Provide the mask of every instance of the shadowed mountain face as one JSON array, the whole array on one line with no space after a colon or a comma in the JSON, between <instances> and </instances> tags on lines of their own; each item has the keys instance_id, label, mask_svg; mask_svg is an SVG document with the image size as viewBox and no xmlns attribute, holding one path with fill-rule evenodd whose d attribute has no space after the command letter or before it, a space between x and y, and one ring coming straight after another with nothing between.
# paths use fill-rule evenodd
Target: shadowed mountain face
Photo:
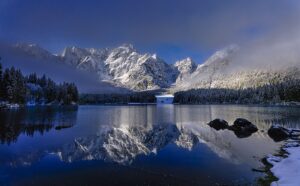
<instances>
[{"instance_id":1,"label":"shadowed mountain face","mask_svg":"<svg viewBox=\"0 0 300 186\"><path fill-rule=\"evenodd\" d=\"M47 51L36 45L24 45L26 44L11 46L0 44L0 55L1 59L0 63L5 67L9 67L13 66L19 69L21 69L24 74L37 73L40 77L44 74L52 79L57 82L75 82L78 88L81 93L116 93L114 92L123 93L129 93L128 89L122 88L103 81L99 81L97 75L89 72L76 70L63 62L61 56L54 55Z\"/></svg>"},{"instance_id":2,"label":"shadowed mountain face","mask_svg":"<svg viewBox=\"0 0 300 186\"><path fill-rule=\"evenodd\" d=\"M190 57L179 61L174 64L169 64L155 54L139 53L131 44L125 44L115 48L106 48L102 49L90 48L69 47L65 48L61 54L53 54L35 44L18 44L14 46L1 46L0 55L5 66L16 65L17 68L25 69L24 72L34 72L45 73L49 76L58 81L74 81L83 92L112 92L125 93L131 90L136 91L151 90L171 87L171 91L175 92L183 90L196 89L224 88L229 89L237 89L254 88L273 83L282 83L285 78L296 79L300 79L299 67L299 63L290 63L287 61L285 66L281 68L276 67L276 65L272 66L272 62L265 62L269 68L262 68L261 66L241 65L243 61L239 47L235 45L231 45L221 50L217 51L202 64L196 64Z\"/></svg>"}]
</instances>

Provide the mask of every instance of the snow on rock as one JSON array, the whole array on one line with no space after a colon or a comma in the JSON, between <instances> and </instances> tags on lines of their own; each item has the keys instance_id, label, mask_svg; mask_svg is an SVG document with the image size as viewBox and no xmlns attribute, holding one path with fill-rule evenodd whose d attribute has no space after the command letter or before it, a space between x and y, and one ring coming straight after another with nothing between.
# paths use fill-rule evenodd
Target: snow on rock
<instances>
[{"instance_id":1,"label":"snow on rock","mask_svg":"<svg viewBox=\"0 0 300 186\"><path fill-rule=\"evenodd\" d=\"M219 74L223 74L225 69L230 65L231 59L234 55L239 49L240 48L236 45L231 45L227 47L218 51L217 51L202 64L198 65L196 69L190 74L185 76L184 81L177 81L176 84L176 89L183 89L202 88L211 88L212 86L213 81L216 77Z\"/></svg>"},{"instance_id":2,"label":"snow on rock","mask_svg":"<svg viewBox=\"0 0 300 186\"><path fill-rule=\"evenodd\" d=\"M174 64L174 66L179 72L179 74L176 80L176 82L179 82L185 80L186 76L187 77L196 70L197 66L194 61L190 58L188 56L188 58L178 61Z\"/></svg>"},{"instance_id":3,"label":"snow on rock","mask_svg":"<svg viewBox=\"0 0 300 186\"><path fill-rule=\"evenodd\" d=\"M285 143L283 150L286 152L287 156L286 158L282 157L274 156L269 156L266 160L274 166L271 169L271 171L279 180L271 183L272 186L294 186L299 185L300 181L300 148L299 141L289 141L286 145Z\"/></svg>"},{"instance_id":4,"label":"snow on rock","mask_svg":"<svg viewBox=\"0 0 300 186\"><path fill-rule=\"evenodd\" d=\"M31 44L19 43L15 45L12 47L19 49L20 49L25 52L32 56L33 56L39 59L48 58L54 57L55 56L46 50L42 48L39 45L35 44Z\"/></svg>"},{"instance_id":5,"label":"snow on rock","mask_svg":"<svg viewBox=\"0 0 300 186\"><path fill-rule=\"evenodd\" d=\"M137 91L151 90L165 88L171 88L170 92L175 92L193 89L212 88L237 89L255 88L272 83L278 83L285 82L286 79L300 79L300 71L298 67L292 68L288 67L277 71L268 69L239 69L237 62L234 58L238 53L239 49L238 45L231 45L222 49L217 51L202 64L198 65L190 58L188 58L178 61L174 64L169 64L155 54L143 53L138 52L131 44L124 44L115 48L105 48L101 49L93 48L66 47L61 54L57 55L52 54L46 50L34 44L17 44L15 47L35 58L39 60L48 62L52 61L58 63L66 64L75 69L86 72L90 75L94 75L97 81L108 83L116 87L121 87L132 90Z\"/></svg>"},{"instance_id":6,"label":"snow on rock","mask_svg":"<svg viewBox=\"0 0 300 186\"><path fill-rule=\"evenodd\" d=\"M61 56L64 62L81 70L96 73L101 81L106 81L134 90L148 90L161 88L165 88L175 81L177 74L173 67L169 65L161 59L155 54L140 54L131 44L125 44L116 48L110 49L84 49L73 47L69 47L65 49Z\"/></svg>"},{"instance_id":7,"label":"snow on rock","mask_svg":"<svg viewBox=\"0 0 300 186\"><path fill-rule=\"evenodd\" d=\"M192 149L199 141L199 139L197 135L196 135L192 132L183 128L180 129L180 134L178 138L175 142L176 145L183 148L190 150L192 150Z\"/></svg>"}]
</instances>

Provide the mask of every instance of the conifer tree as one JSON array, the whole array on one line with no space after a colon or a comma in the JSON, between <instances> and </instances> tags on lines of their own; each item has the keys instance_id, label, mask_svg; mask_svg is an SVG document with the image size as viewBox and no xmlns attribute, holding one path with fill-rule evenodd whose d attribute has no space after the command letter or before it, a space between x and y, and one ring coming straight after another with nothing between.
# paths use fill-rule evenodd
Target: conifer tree
<instances>
[{"instance_id":1,"label":"conifer tree","mask_svg":"<svg viewBox=\"0 0 300 186\"><path fill-rule=\"evenodd\" d=\"M3 90L4 92L3 85L3 77L2 64L0 63L0 100L3 100ZM0 58L0 62L1 62L1 56Z\"/></svg>"}]
</instances>

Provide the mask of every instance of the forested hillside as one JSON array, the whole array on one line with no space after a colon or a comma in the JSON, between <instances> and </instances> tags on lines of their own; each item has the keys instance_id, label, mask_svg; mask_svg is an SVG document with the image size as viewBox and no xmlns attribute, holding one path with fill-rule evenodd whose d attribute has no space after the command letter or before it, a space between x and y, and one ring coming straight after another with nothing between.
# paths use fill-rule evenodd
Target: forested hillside
<instances>
[{"instance_id":1,"label":"forested hillside","mask_svg":"<svg viewBox=\"0 0 300 186\"><path fill-rule=\"evenodd\" d=\"M288 79L284 82L270 84L253 88L239 89L224 89L226 88L220 89L216 88L204 89L194 89L175 93L175 102L183 104L197 104L202 103L200 104L215 103L240 103L245 104L249 103L256 104L267 103L267 104L271 103L294 102L300 102L300 79Z\"/></svg>"},{"instance_id":2,"label":"forested hillside","mask_svg":"<svg viewBox=\"0 0 300 186\"><path fill-rule=\"evenodd\" d=\"M0 100L3 104L3 102L33 105L38 104L67 104L76 103L78 100L78 91L76 85L73 83L65 83L58 84L46 76L38 77L35 73L25 76L22 73L19 69L15 69L14 67L3 69L0 63Z\"/></svg>"}]
</instances>

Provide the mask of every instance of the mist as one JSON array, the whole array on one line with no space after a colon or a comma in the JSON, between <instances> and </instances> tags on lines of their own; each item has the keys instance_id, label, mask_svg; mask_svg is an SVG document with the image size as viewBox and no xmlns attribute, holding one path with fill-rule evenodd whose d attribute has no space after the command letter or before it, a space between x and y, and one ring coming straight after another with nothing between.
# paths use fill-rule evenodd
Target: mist
<instances>
[{"instance_id":1,"label":"mist","mask_svg":"<svg viewBox=\"0 0 300 186\"><path fill-rule=\"evenodd\" d=\"M48 60L38 58L16 48L6 44L0 44L0 55L1 59L0 63L2 64L4 68L9 68L13 66L18 69L19 69L26 75L31 73L35 73L40 76L45 75L53 80L58 83L67 82L72 82L76 84L81 94L82 93L109 93L113 92L126 93L129 91L122 88L115 87L107 83L98 81L98 77L94 74L77 70L76 69L64 64L63 62L55 58L54 56Z\"/></svg>"},{"instance_id":2,"label":"mist","mask_svg":"<svg viewBox=\"0 0 300 186\"><path fill-rule=\"evenodd\" d=\"M272 35L260 40L256 40L248 43L244 45L242 45L240 49L234 57L233 56L232 63L238 68L245 69L249 68L262 69L272 69L276 70L283 69L291 67L300 67L300 36L299 32L289 35L289 36L281 34Z\"/></svg>"}]
</instances>

